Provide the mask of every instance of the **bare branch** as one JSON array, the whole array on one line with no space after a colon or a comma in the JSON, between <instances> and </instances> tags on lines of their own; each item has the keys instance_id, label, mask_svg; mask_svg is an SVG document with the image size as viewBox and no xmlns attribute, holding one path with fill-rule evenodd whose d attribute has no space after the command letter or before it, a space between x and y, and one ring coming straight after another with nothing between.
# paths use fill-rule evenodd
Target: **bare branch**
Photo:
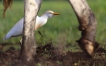
<instances>
[{"instance_id":1,"label":"bare branch","mask_svg":"<svg viewBox=\"0 0 106 66\"><path fill-rule=\"evenodd\" d=\"M74 9L74 13L75 12L78 19L79 23L80 24L79 29L81 32L82 37L77 41L79 44L79 45L82 49L84 51L89 55L92 56L93 52L94 52L98 45L98 44L95 43L95 38L96 30L97 22L93 13L89 7L86 1L87 0L69 0L70 4L71 4L73 9Z\"/></svg>"},{"instance_id":2,"label":"bare branch","mask_svg":"<svg viewBox=\"0 0 106 66\"><path fill-rule=\"evenodd\" d=\"M22 60L22 65L25 66L30 66L28 65L32 66L33 64L34 57L36 53L36 45L34 35L35 29L34 31L35 27L36 17L41 4L42 0L25 0L25 14L24 21L25 19L24 24L24 26L23 37L21 49L20 56L21 62Z\"/></svg>"}]
</instances>

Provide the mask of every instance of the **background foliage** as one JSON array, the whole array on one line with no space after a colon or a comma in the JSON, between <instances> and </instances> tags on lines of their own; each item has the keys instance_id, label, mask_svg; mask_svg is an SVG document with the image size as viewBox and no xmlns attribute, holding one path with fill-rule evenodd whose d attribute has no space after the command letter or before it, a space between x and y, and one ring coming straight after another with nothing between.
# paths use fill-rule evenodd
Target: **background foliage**
<instances>
[{"instance_id":1,"label":"background foliage","mask_svg":"<svg viewBox=\"0 0 106 66\"><path fill-rule=\"evenodd\" d=\"M44 0L42 4L41 8L38 14L39 16L43 14L44 12L48 10L52 10L61 14L59 16L55 16L52 18L48 20L47 24L46 24L35 32L35 35L37 43L39 46L42 42L43 44L43 45L51 41L53 41L53 42L54 45L61 44L59 45L63 44L61 45L69 44L72 49L74 45L75 46L78 46L76 42L80 37L80 32L77 28L78 26L78 22L76 16L73 11L70 5L67 0L60 0L56 1L58 0L52 1L48 0ZM21 38L21 36L19 37L12 38L5 41L3 41L3 38L6 34L13 26L18 21L24 16L24 1L22 0L18 1L20 0L14 0L12 7L12 10L8 9L6 12L6 14L5 18L2 18L2 14L3 10L2 2L0 2L0 42L14 43L14 44L18 42ZM105 0L87 0L88 3L95 15L98 22L97 29L96 38L96 42L97 40L100 44L101 42L101 46L105 45L106 41L106 25L105 27L106 23L106 4ZM37 31L40 30L43 35L43 42L41 36L39 35Z\"/></svg>"}]
</instances>

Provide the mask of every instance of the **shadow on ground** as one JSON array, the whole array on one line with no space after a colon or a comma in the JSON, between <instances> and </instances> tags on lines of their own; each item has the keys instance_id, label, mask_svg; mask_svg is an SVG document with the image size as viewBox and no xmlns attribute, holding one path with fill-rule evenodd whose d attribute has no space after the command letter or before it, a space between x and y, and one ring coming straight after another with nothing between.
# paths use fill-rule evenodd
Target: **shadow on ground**
<instances>
[{"instance_id":1,"label":"shadow on ground","mask_svg":"<svg viewBox=\"0 0 106 66\"><path fill-rule=\"evenodd\" d=\"M36 49L37 55L35 57L35 66L106 66L106 53L102 52L104 50L102 49L96 53L95 54L93 58L92 59L87 57L86 54L80 51L76 52L72 52L70 51L64 52L62 51L58 48L53 47L52 43L48 43L47 45L43 46L41 46L37 47L37 51ZM14 49L16 48L11 47L6 51L4 52L0 51L0 66L11 66L16 64L13 64L18 62L19 53L19 50ZM0 50L2 50L2 48L7 44L0 44Z\"/></svg>"}]
</instances>

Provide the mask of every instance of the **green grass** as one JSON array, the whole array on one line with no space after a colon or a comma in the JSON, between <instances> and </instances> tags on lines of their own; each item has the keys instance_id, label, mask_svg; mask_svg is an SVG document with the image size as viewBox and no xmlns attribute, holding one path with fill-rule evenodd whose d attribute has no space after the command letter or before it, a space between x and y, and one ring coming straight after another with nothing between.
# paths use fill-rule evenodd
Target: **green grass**
<instances>
[{"instance_id":1,"label":"green grass","mask_svg":"<svg viewBox=\"0 0 106 66\"><path fill-rule=\"evenodd\" d=\"M64 44L71 44L71 46L75 46L76 44L76 39L77 41L80 37L80 32L77 28L79 24L78 23L76 16L73 11L70 5L67 1L44 1L42 4L40 11L38 15L40 16L42 14L47 10L52 10L56 12L58 12L61 14L58 16L54 16L53 18L49 19L47 24L46 24L42 27L39 29L42 33L44 37L44 44L50 41L51 39L54 43L55 44L59 44L57 43ZM16 1L15 0L12 6L12 10L8 9L6 12L6 15L4 19L2 17L2 13L3 7L1 1L0 4L0 41L3 42L2 39L6 34L13 26L14 24L24 16L24 4L22 0L22 2ZM105 44L106 42L106 28L105 24L106 26L105 20L106 22L106 4L105 0L87 0L89 5L94 13L98 22L96 37L96 41L100 42L101 44ZM9 42L13 43L20 42L18 41L22 38L20 37L15 37L17 38L12 38L8 40L4 41L5 42ZM38 42L41 42L41 37L37 32L36 30L35 34L37 43Z\"/></svg>"}]
</instances>

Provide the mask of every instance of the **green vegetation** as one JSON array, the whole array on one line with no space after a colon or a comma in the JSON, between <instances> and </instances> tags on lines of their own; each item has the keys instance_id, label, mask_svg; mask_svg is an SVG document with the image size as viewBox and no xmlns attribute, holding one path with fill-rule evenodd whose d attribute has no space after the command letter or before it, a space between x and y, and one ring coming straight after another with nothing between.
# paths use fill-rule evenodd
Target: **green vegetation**
<instances>
[{"instance_id":1,"label":"green vegetation","mask_svg":"<svg viewBox=\"0 0 106 66\"><path fill-rule=\"evenodd\" d=\"M47 10L52 10L56 12L58 12L61 14L58 16L54 16L53 18L49 19L47 24L46 24L42 27L39 29L43 35L44 40L43 41L44 43L42 44L45 44L51 41L52 40L54 44L70 44L71 46L75 46L77 45L76 40L78 40L80 37L80 32L77 28L78 26L78 22L76 16L73 11L70 5L67 1L44 1L42 4L39 14L38 14L39 16ZM24 2L22 1L14 1L12 6L12 10L8 9L6 12L6 17L4 18L2 18L2 14L3 8L1 1L0 3L0 42L4 42L2 40L3 38L6 34L13 26L18 21L24 16ZM105 0L87 0L89 4L89 5L94 13L98 22L96 37L96 41L100 42L101 44L105 44L106 40L106 28L105 24L106 26L105 20L106 22L106 4ZM17 43L22 38L20 37L15 37L17 38L12 38L8 40L4 41L5 42ZM37 42L41 42L41 37L37 32L36 30L35 34L36 40Z\"/></svg>"}]
</instances>

